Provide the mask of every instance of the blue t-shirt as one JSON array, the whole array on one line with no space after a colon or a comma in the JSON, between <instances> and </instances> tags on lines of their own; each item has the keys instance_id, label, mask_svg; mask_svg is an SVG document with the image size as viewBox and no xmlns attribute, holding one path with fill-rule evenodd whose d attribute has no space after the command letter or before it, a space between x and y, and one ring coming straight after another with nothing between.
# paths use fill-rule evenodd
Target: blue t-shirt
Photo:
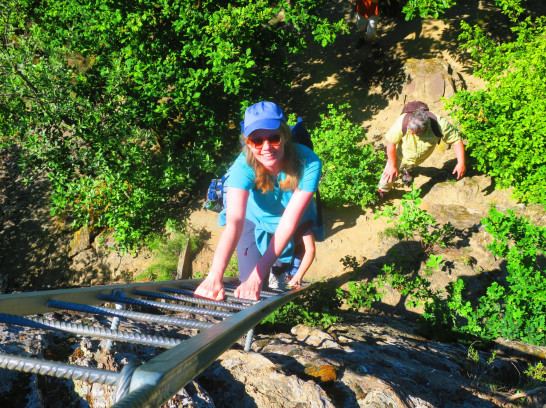
<instances>
[{"instance_id":1,"label":"blue t-shirt","mask_svg":"<svg viewBox=\"0 0 546 408\"><path fill-rule=\"evenodd\" d=\"M285 209L293 194L293 190L282 190L278 183L286 178L286 174L282 170L274 184L274 189L264 194L255 187L255 171L247 164L245 154L241 153L229 170L229 176L226 182L226 186L250 191L245 217L256 225L256 235L258 248L263 255L269 242L268 234L274 234ZM303 164L301 177L298 187L301 191L313 192L317 190L321 174L321 162L318 156L309 148L299 144L295 144L297 153ZM300 222L316 219L316 206L313 201L306 210ZM279 259L282 262L291 262L293 251L293 242L291 241ZM221 214L218 222L221 226L225 225L225 214Z\"/></svg>"}]
</instances>

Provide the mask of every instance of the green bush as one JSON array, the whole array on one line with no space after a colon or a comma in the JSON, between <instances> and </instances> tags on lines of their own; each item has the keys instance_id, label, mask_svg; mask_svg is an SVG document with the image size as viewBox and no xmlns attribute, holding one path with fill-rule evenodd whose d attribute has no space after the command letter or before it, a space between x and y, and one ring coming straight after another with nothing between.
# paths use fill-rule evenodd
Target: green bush
<instances>
[{"instance_id":1,"label":"green bush","mask_svg":"<svg viewBox=\"0 0 546 408\"><path fill-rule=\"evenodd\" d=\"M350 281L347 285L348 289L341 294L349 310L358 311L362 308L371 308L375 302L381 301L385 293L384 288L387 284L403 296L407 298L406 303L407 307L416 307L423 306L425 311L423 318L430 323L431 321L437 326L445 326L449 319L441 305L442 301L441 299L442 291L435 291L430 288L430 282L419 276L409 276L403 273L401 269L394 265L384 265L381 272L375 277L367 282L357 281Z\"/></svg>"},{"instance_id":2,"label":"green bush","mask_svg":"<svg viewBox=\"0 0 546 408\"><path fill-rule=\"evenodd\" d=\"M507 276L505 282L494 282L488 287L486 295L482 296L476 305L464 300L462 294L465 285L461 279L449 289L450 295L448 305L454 314L465 319L465 323L457 327L458 331L474 335L484 339L494 339L499 336L512 340L518 340L537 345L546 345L546 274L543 257L546 246L546 228L532 225L509 209L506 215L492 208L487 216L482 222L494 239L488 247L494 255L506 259Z\"/></svg>"},{"instance_id":3,"label":"green bush","mask_svg":"<svg viewBox=\"0 0 546 408\"><path fill-rule=\"evenodd\" d=\"M317 282L301 296L295 300L277 310L262 321L261 325L265 327L270 327L283 328L301 324L326 328L335 323L341 320L340 307L342 303L342 299L340 290L336 288L332 282Z\"/></svg>"},{"instance_id":4,"label":"green bush","mask_svg":"<svg viewBox=\"0 0 546 408\"><path fill-rule=\"evenodd\" d=\"M326 0L289 2L283 1L142 0L137 2L58 0L7 0L0 11L2 25L0 57L0 147L16 145L22 149L21 161L28 171L45 171L52 184L52 211L73 214L74 225L112 230L121 248L131 248L156 227L161 227L171 215L168 210L174 196L189 199L197 180L213 170L238 145L236 128L228 125L250 102L270 93L270 84L286 85L288 55L305 49L303 29L314 30L317 41L328 44L345 25L343 21L331 22L317 17L317 8Z\"/></svg>"},{"instance_id":5,"label":"green bush","mask_svg":"<svg viewBox=\"0 0 546 408\"><path fill-rule=\"evenodd\" d=\"M405 20L410 20L418 16L425 18L431 17L438 18L440 14L444 14L445 10L449 8L455 4L455 0L408 0L403 7L402 11L405 15Z\"/></svg>"},{"instance_id":6,"label":"green bush","mask_svg":"<svg viewBox=\"0 0 546 408\"><path fill-rule=\"evenodd\" d=\"M461 23L464 31L460 38L465 41L464 49L468 50L476 62L474 74L488 81L485 89L471 92L467 91L459 92L447 102L446 108L456 109L453 114L467 137L469 154L475 159L477 169L493 177L497 188L514 188L513 197L522 202L532 202L546 204L546 157L544 153L546 144L546 84L544 80L546 76L546 18L530 19L515 24L515 16L512 29L516 37L514 41L496 44L478 27L471 27L464 22Z\"/></svg>"},{"instance_id":7,"label":"green bush","mask_svg":"<svg viewBox=\"0 0 546 408\"><path fill-rule=\"evenodd\" d=\"M417 17L426 18L432 17L437 18L452 6L456 4L456 0L405 0L402 11L407 21ZM521 0L495 0L495 3L500 7L508 14L520 12L524 9L520 6Z\"/></svg>"},{"instance_id":8,"label":"green bush","mask_svg":"<svg viewBox=\"0 0 546 408\"><path fill-rule=\"evenodd\" d=\"M320 192L325 204L330 206L349 205L361 205L363 209L368 203L376 198L377 183L385 164L384 152L376 152L372 145L362 144L366 139L363 129L359 126L350 122L343 111L349 108L349 104L344 104L337 109L330 105L328 114L321 114L321 122L319 127L310 131L315 151L322 161L323 171L320 187Z\"/></svg>"},{"instance_id":9,"label":"green bush","mask_svg":"<svg viewBox=\"0 0 546 408\"><path fill-rule=\"evenodd\" d=\"M394 206L387 206L382 210L377 210L375 218L384 217L389 218L387 223L393 225L388 232L389 235L393 235L405 244L409 241L417 239L423 252L428 255L435 245L444 247L450 242L453 237L453 228L449 223L444 225L438 225L433 217L426 211L419 208L421 201L420 194L422 189L416 189L413 183L412 190L404 195L401 201L398 209ZM436 258L432 258L429 265L438 267L438 262L434 263ZM415 257L417 258L422 254L418 253Z\"/></svg>"},{"instance_id":10,"label":"green bush","mask_svg":"<svg viewBox=\"0 0 546 408\"><path fill-rule=\"evenodd\" d=\"M412 277L404 275L392 266L384 266L382 273L368 283L351 282L343 295L350 309L357 310L361 307L368 307L382 298L384 285L388 284L408 298L408 306L424 306L425 312L422 317L422 322L431 327L436 335L454 332L465 337L470 335L487 341L499 337L540 345L546 345L546 276L544 256L546 245L546 228L533 225L527 220L518 216L511 209L504 214L493 208L482 222L487 232L493 236L493 242L487 246L495 256L506 259L506 280L499 279L488 287L485 294L476 302L464 298L465 283L461 278L446 287L447 297L442 296L442 291L430 290L430 282L418 276ZM435 220L417 206L418 191L414 190L403 198L400 215L391 207L377 214L390 217L395 226L393 230L400 239L421 241L426 254L436 244L445 245L445 234L435 226ZM426 263L426 270L440 267L443 262L441 257L431 254ZM344 261L345 265L355 266L355 262L349 259Z\"/></svg>"}]
</instances>

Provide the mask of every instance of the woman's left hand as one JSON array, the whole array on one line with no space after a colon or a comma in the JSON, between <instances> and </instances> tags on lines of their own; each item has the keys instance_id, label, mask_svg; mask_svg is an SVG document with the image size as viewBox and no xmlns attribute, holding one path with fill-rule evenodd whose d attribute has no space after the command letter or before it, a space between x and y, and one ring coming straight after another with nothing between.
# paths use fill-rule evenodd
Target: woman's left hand
<instances>
[{"instance_id":1,"label":"woman's left hand","mask_svg":"<svg viewBox=\"0 0 546 408\"><path fill-rule=\"evenodd\" d=\"M234 294L235 297L244 299L253 300L259 300L260 294L261 281L255 278L251 275L248 280L242 283L235 289Z\"/></svg>"}]
</instances>

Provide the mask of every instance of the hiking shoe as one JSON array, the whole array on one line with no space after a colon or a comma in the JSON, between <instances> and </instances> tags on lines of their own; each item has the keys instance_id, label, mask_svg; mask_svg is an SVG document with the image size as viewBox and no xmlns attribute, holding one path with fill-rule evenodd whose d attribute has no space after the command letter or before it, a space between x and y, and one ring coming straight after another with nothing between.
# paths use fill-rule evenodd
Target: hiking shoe
<instances>
[{"instance_id":1,"label":"hiking shoe","mask_svg":"<svg viewBox=\"0 0 546 408\"><path fill-rule=\"evenodd\" d=\"M385 191L384 193L382 190L378 189L376 192L376 197L374 200L370 201L370 204L375 206L376 205L384 198Z\"/></svg>"},{"instance_id":2,"label":"hiking shoe","mask_svg":"<svg viewBox=\"0 0 546 408\"><path fill-rule=\"evenodd\" d=\"M286 291L287 287L286 272L276 273L275 274L272 270L269 275L269 280L268 285L269 289L274 290Z\"/></svg>"},{"instance_id":3,"label":"hiking shoe","mask_svg":"<svg viewBox=\"0 0 546 408\"><path fill-rule=\"evenodd\" d=\"M373 56L377 58L385 55L384 51L382 50L378 44L374 42L374 43L371 44L371 52Z\"/></svg>"},{"instance_id":4,"label":"hiking shoe","mask_svg":"<svg viewBox=\"0 0 546 408\"><path fill-rule=\"evenodd\" d=\"M404 171L404 173L402 176L402 181L405 186L409 186L411 185L413 181L413 177L406 171Z\"/></svg>"},{"instance_id":5,"label":"hiking shoe","mask_svg":"<svg viewBox=\"0 0 546 408\"><path fill-rule=\"evenodd\" d=\"M359 37L355 45L355 48L358 49L362 48L365 44L366 43L366 39L362 37Z\"/></svg>"}]
</instances>

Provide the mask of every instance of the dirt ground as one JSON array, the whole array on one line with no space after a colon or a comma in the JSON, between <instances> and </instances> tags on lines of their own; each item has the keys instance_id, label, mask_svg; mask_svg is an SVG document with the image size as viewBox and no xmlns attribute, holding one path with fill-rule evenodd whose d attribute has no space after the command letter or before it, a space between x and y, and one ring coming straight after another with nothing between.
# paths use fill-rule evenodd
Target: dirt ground
<instances>
[{"instance_id":1,"label":"dirt ground","mask_svg":"<svg viewBox=\"0 0 546 408\"><path fill-rule=\"evenodd\" d=\"M369 142L384 150L383 137L399 115L405 102L400 79L404 61L410 58L420 59L441 58L446 61L454 72L458 73L460 86L472 90L483 86L482 81L471 75L472 63L457 46L457 38L461 19L471 23L488 16L487 10L479 9L477 1L463 1L449 12L443 20L433 19L405 22L400 15L389 15L387 11L381 16L378 33L379 52L373 52L369 44L355 50L354 15L350 1L340 1L326 11L336 20L344 19L354 31L339 36L334 44L324 48L313 44L305 55L295 57L291 67L295 75L291 92L279 101L287 113L293 112L302 117L311 127L318 122L320 113L326 113L328 104L337 106L347 103L351 106L349 113L350 119L364 128ZM387 218L374 219L376 208L323 208L327 240L317 243L316 259L306 276L307 280L317 280L343 274L344 270L340 260L347 255L354 256L360 262L376 259L384 255L381 234L387 226ZM453 187L434 194L435 183L456 180L451 173L456 161L453 150L436 149L435 153L416 171L415 187L422 188L423 205L460 205L485 215L491 202L512 207L509 191L496 191L487 177L474 171L468 162L465 178L453 183ZM190 215L190 221L193 228L206 231L206 247L193 260L193 271L207 273L222 228L216 226L217 214L198 209ZM404 194L411 189L398 182L382 204L397 205ZM432 109L448 118L441 102L426 101Z\"/></svg>"}]
</instances>

